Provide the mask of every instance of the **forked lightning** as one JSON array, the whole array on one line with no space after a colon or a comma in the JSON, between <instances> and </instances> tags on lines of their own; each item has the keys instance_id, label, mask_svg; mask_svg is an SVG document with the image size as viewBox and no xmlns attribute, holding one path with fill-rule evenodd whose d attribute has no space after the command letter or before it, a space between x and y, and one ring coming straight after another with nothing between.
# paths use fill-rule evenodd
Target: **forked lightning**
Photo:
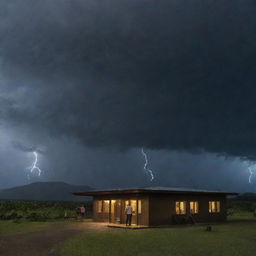
<instances>
[{"instance_id":1,"label":"forked lightning","mask_svg":"<svg viewBox=\"0 0 256 256\"><path fill-rule=\"evenodd\" d=\"M154 175L152 170L151 170L147 167L148 165L148 159L147 155L142 147L141 151L144 157L145 161L144 168L145 172L149 173L149 174L151 178L150 177L151 183L154 179Z\"/></svg>"}]
</instances>

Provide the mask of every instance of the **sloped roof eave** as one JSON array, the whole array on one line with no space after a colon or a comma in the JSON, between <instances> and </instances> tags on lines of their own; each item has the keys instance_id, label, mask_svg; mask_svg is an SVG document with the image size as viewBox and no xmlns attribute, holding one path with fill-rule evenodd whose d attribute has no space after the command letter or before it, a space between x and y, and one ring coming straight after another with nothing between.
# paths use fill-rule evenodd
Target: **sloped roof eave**
<instances>
[{"instance_id":1,"label":"sloped roof eave","mask_svg":"<svg viewBox=\"0 0 256 256\"><path fill-rule=\"evenodd\" d=\"M191 190L187 189L181 190L183 189L161 189L147 188L143 189L137 188L139 189L121 189L105 190L89 191L79 192L75 192L72 194L79 196L87 196L108 195L114 195L135 194L213 194L232 195L237 195L240 193L233 192L215 191L199 190L195 190L191 189Z\"/></svg>"}]
</instances>

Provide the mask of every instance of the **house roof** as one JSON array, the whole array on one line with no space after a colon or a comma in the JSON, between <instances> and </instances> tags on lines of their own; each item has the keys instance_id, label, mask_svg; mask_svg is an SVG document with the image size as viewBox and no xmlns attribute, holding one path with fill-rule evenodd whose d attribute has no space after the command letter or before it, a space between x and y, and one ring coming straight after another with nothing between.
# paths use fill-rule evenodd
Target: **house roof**
<instances>
[{"instance_id":1,"label":"house roof","mask_svg":"<svg viewBox=\"0 0 256 256\"><path fill-rule=\"evenodd\" d=\"M134 194L211 194L238 195L238 193L230 192L218 191L204 190L194 189L182 188L162 187L144 187L142 188L133 188L121 189L101 190L94 190L82 192L76 192L72 193L75 195L82 196L88 196L107 195L113 195Z\"/></svg>"}]
</instances>

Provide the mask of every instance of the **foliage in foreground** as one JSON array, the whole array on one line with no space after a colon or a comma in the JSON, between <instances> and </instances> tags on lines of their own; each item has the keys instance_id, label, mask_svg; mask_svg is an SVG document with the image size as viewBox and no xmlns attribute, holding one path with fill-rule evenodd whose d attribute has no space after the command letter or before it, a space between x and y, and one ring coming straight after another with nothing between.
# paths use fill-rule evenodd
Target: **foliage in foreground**
<instances>
[{"instance_id":1,"label":"foliage in foreground","mask_svg":"<svg viewBox=\"0 0 256 256\"><path fill-rule=\"evenodd\" d=\"M255 214L256 216L256 194L252 193L247 193L243 194L233 198L229 198L227 201L227 204L229 212L250 212Z\"/></svg>"},{"instance_id":2,"label":"foliage in foreground","mask_svg":"<svg viewBox=\"0 0 256 256\"><path fill-rule=\"evenodd\" d=\"M53 220L67 218L72 218L76 217L76 208L81 205L81 203L69 202L48 202L26 201L0 201L0 220L14 220L25 219L31 221L36 221Z\"/></svg>"},{"instance_id":3,"label":"foliage in foreground","mask_svg":"<svg viewBox=\"0 0 256 256\"><path fill-rule=\"evenodd\" d=\"M113 256L126 256L130 255L143 256L163 256L167 255L178 256L230 256L248 256L255 255L256 247L255 236L256 238L256 222L252 223L232 223L213 226L213 232L206 232L204 226L188 227L182 227L163 229L132 230L121 232L120 231L100 233L91 233L78 236L67 241L60 245L58 249L61 256Z\"/></svg>"}]
</instances>

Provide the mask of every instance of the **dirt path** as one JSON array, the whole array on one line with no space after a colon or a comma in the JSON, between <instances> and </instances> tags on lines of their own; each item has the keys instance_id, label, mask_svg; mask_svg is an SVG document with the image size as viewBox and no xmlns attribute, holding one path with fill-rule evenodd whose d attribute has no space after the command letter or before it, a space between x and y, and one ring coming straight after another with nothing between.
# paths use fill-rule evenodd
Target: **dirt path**
<instances>
[{"instance_id":1,"label":"dirt path","mask_svg":"<svg viewBox=\"0 0 256 256\"><path fill-rule=\"evenodd\" d=\"M70 238L75 235L86 232L101 232L103 231L108 232L112 230L105 225L97 223L87 222L81 222L79 223L71 223L57 224L50 227L44 230L39 231L35 232L13 235L4 236L0 237L0 255L3 256L56 256L56 252L52 248L58 244L58 243Z\"/></svg>"}]
</instances>

